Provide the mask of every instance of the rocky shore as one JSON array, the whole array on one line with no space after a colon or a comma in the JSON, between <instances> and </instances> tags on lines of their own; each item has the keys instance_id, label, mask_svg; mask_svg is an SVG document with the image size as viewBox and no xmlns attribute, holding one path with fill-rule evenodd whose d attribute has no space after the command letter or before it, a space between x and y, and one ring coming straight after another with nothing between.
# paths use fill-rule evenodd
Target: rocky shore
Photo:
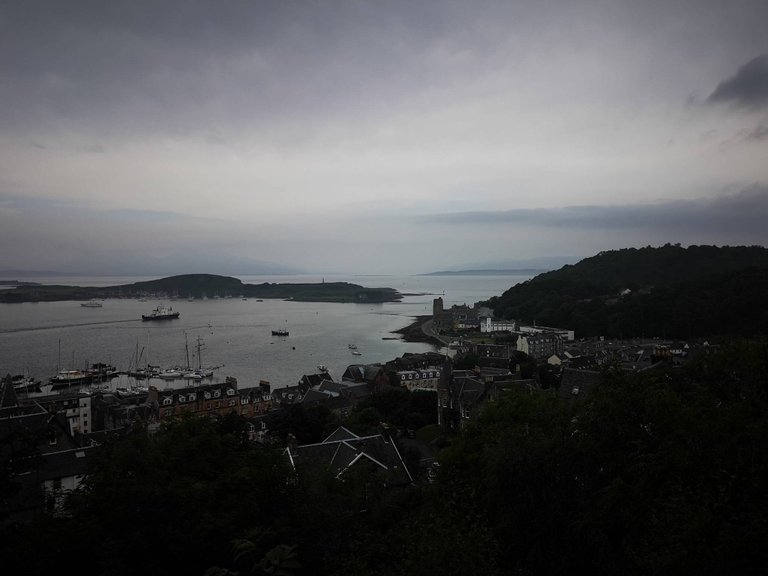
<instances>
[{"instance_id":1,"label":"rocky shore","mask_svg":"<svg viewBox=\"0 0 768 576\"><path fill-rule=\"evenodd\" d=\"M402 335L402 340L409 342L423 342L432 344L438 346L443 346L446 344L438 338L431 334L429 330L425 330L425 324L428 326L432 319L432 315L422 315L415 318L414 322L393 332Z\"/></svg>"}]
</instances>

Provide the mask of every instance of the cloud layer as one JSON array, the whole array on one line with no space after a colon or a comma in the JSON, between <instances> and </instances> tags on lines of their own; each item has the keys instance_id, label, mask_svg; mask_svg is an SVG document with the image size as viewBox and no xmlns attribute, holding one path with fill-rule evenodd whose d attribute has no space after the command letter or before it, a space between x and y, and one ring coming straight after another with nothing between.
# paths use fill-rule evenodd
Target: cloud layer
<instances>
[{"instance_id":1,"label":"cloud layer","mask_svg":"<svg viewBox=\"0 0 768 576\"><path fill-rule=\"evenodd\" d=\"M736 74L720 83L708 98L709 102L717 103L722 102L731 103L738 106L750 109L768 108L768 54L763 54L754 58L739 68Z\"/></svg>"},{"instance_id":2,"label":"cloud layer","mask_svg":"<svg viewBox=\"0 0 768 576\"><path fill-rule=\"evenodd\" d=\"M234 268L265 261L303 269L398 273L450 267L456 263L590 253L620 245L695 240L736 244L759 237L752 215L763 214L768 173L765 25L768 5L764 0L648 0L502 1L251 0L131 2L29 0L0 6L0 140L0 267L50 268L134 266L151 261L192 264L186 254L198 254L200 265L228 262ZM723 217L734 209L736 226ZM494 230L490 242L482 227Z\"/></svg>"},{"instance_id":3,"label":"cloud layer","mask_svg":"<svg viewBox=\"0 0 768 576\"><path fill-rule=\"evenodd\" d=\"M645 231L661 234L661 238L672 237L682 237L706 231L718 236L725 234L733 238L736 243L744 243L756 237L765 237L765 229L768 218L768 187L754 186L739 193L708 199L699 199L663 201L650 204L596 205L572 206L544 209L523 209L496 211L448 213L424 217L422 221L432 224L444 224L468 226L516 226L535 229L582 230L597 232L614 231Z\"/></svg>"}]
</instances>

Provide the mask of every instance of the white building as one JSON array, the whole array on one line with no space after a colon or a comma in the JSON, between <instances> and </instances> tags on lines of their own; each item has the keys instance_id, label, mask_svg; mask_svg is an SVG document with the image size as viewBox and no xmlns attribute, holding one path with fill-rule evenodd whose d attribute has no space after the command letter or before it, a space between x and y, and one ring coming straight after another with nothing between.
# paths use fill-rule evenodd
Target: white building
<instances>
[{"instance_id":1,"label":"white building","mask_svg":"<svg viewBox=\"0 0 768 576\"><path fill-rule=\"evenodd\" d=\"M534 334L551 333L558 335L564 341L575 341L575 332L572 330L535 325L533 326L519 326L518 331L522 333Z\"/></svg>"},{"instance_id":2,"label":"white building","mask_svg":"<svg viewBox=\"0 0 768 576\"><path fill-rule=\"evenodd\" d=\"M482 333L487 333L508 331L513 332L517 331L517 323L513 320L495 320L489 316L480 318L480 328Z\"/></svg>"}]
</instances>

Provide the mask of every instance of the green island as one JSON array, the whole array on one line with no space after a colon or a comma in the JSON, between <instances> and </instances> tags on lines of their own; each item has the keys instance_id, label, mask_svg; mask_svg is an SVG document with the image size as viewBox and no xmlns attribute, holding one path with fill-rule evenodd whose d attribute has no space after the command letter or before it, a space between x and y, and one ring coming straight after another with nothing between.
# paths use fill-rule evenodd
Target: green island
<instances>
[{"instance_id":1,"label":"green island","mask_svg":"<svg viewBox=\"0 0 768 576\"><path fill-rule=\"evenodd\" d=\"M296 283L277 283L247 284L234 277L206 274L187 274L128 284L104 287L53 285L22 285L0 292L0 302L6 303L75 300L85 300L97 298L129 298L161 294L169 297L188 298L218 297L223 298L237 297L279 299L302 301L350 303L375 303L399 301L403 296L392 287L368 288L346 282Z\"/></svg>"}]
</instances>

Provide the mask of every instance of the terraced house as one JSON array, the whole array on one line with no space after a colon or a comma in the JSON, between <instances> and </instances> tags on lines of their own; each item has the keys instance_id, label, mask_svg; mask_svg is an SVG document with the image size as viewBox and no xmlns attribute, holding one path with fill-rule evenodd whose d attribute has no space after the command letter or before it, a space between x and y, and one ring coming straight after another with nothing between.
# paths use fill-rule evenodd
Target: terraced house
<instances>
[{"instance_id":1,"label":"terraced house","mask_svg":"<svg viewBox=\"0 0 768 576\"><path fill-rule=\"evenodd\" d=\"M245 417L261 415L266 413L272 409L273 402L269 382L261 382L258 387L239 390L236 379L228 377L224 383L204 385L192 388L159 390L155 387L150 387L147 401L153 409L154 417L160 421L190 413L201 415L205 414L222 416L232 412Z\"/></svg>"}]
</instances>

